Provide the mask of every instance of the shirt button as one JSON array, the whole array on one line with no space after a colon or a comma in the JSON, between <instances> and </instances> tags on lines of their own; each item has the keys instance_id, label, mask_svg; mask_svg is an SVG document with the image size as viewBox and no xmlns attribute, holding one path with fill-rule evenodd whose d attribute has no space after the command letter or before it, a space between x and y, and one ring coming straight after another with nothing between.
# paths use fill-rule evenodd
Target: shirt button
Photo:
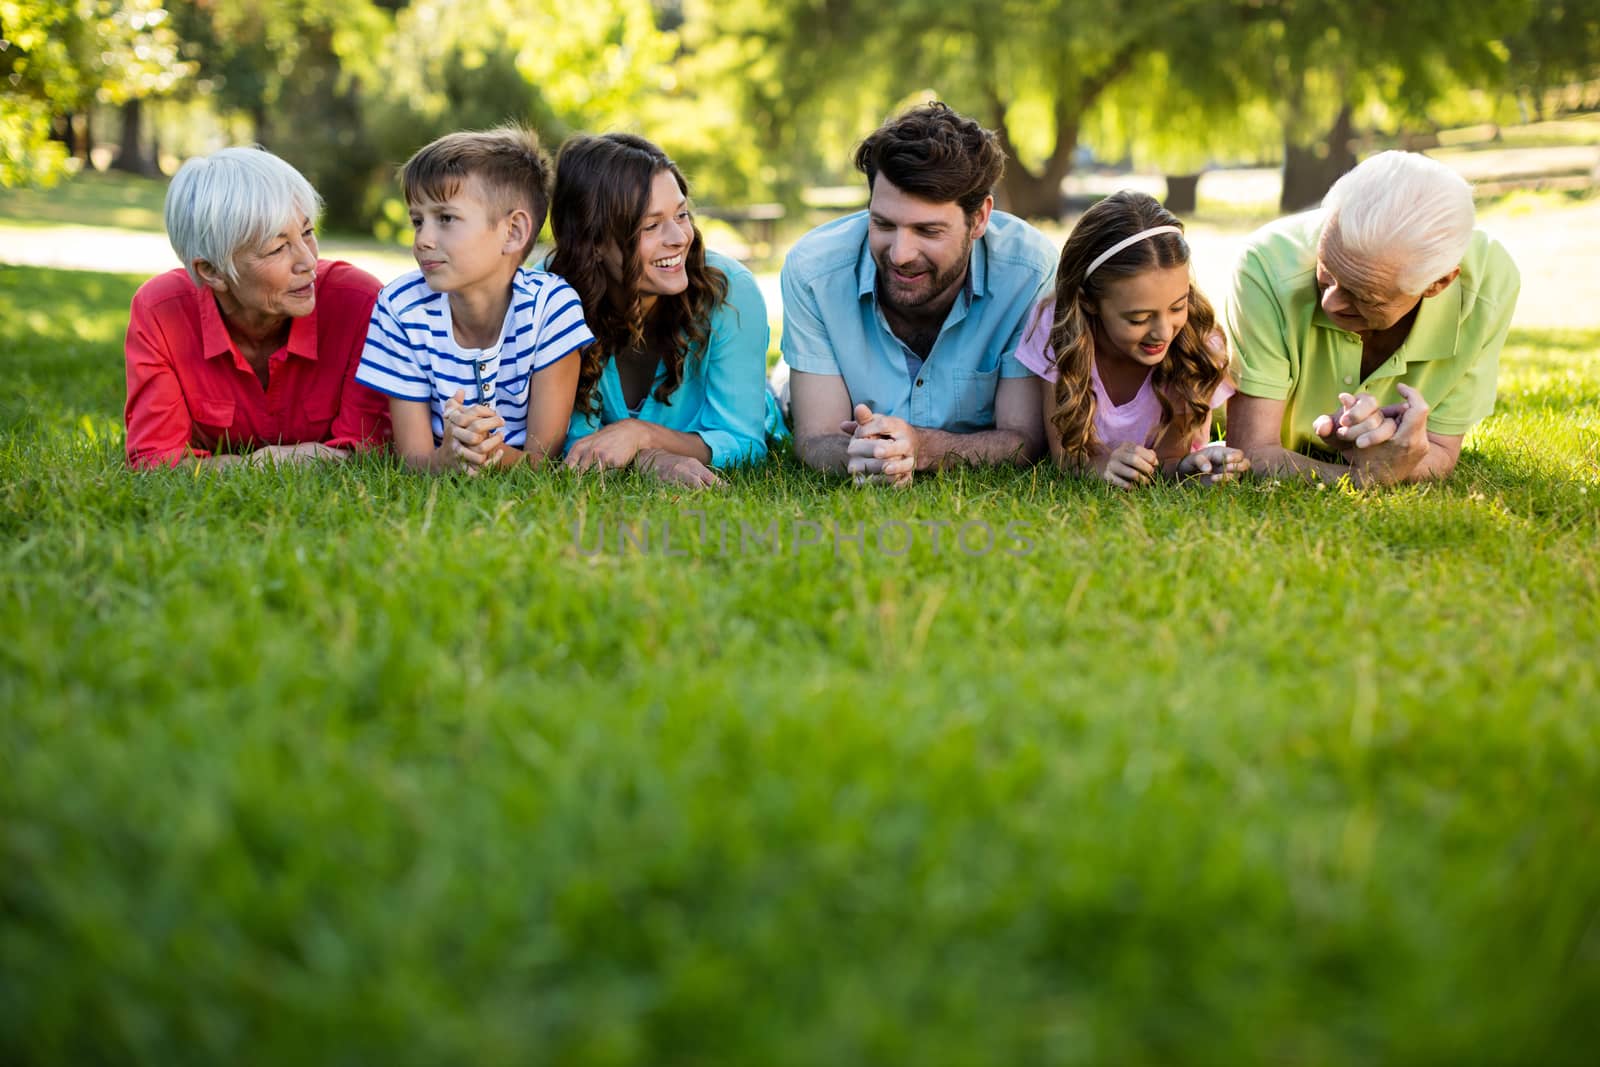
<instances>
[{"instance_id":1,"label":"shirt button","mask_svg":"<svg viewBox=\"0 0 1600 1067\"><path fill-rule=\"evenodd\" d=\"M1344 385L1352 385L1354 380L1352 376L1347 375L1343 379Z\"/></svg>"},{"instance_id":2,"label":"shirt button","mask_svg":"<svg viewBox=\"0 0 1600 1067\"><path fill-rule=\"evenodd\" d=\"M917 387L922 387L924 383L923 379L919 379L915 382Z\"/></svg>"}]
</instances>

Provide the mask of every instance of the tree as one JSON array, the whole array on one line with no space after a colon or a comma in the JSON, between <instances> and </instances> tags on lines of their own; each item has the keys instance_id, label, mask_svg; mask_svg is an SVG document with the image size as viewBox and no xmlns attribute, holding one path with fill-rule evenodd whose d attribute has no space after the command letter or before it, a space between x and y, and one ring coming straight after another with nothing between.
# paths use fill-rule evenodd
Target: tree
<instances>
[{"instance_id":1,"label":"tree","mask_svg":"<svg viewBox=\"0 0 1600 1067\"><path fill-rule=\"evenodd\" d=\"M576 129L606 130L636 125L645 99L664 88L677 39L658 31L647 0L595 0L579 5L548 0L418 0L398 14L394 35L386 43L384 92L368 106L372 137L389 166L368 192L367 210L383 230L402 228L405 215L393 178L393 167L430 140L452 130L485 128L510 121L533 127L552 153L566 135Z\"/></svg>"},{"instance_id":2,"label":"tree","mask_svg":"<svg viewBox=\"0 0 1600 1067\"><path fill-rule=\"evenodd\" d=\"M1543 0L1537 3L1530 19L1507 40L1512 88L1524 96L1536 118L1544 119L1546 96L1550 90L1600 78L1600 0Z\"/></svg>"},{"instance_id":3,"label":"tree","mask_svg":"<svg viewBox=\"0 0 1600 1067\"><path fill-rule=\"evenodd\" d=\"M1418 117L1452 85L1464 80L1496 83L1504 71L1504 50L1498 41L1528 18L1531 0L1456 0L1451 4L1393 4L1383 0L1282 0L1268 5L1257 0L1222 0L1211 5L1210 20L1237 43L1231 56L1240 80L1275 107L1282 130L1284 167L1280 209L1295 210L1314 205L1337 177L1356 163L1351 143L1360 114L1377 106L1402 116ZM1174 68L1179 80L1188 86L1202 85L1212 77L1199 58Z\"/></svg>"},{"instance_id":4,"label":"tree","mask_svg":"<svg viewBox=\"0 0 1600 1067\"><path fill-rule=\"evenodd\" d=\"M389 7L366 0L172 0L187 54L198 65L196 88L210 96L220 109L249 114L256 139L300 169L324 197L327 221L334 226L357 226L367 221L367 191L381 169L381 158L367 128L367 85L382 86L386 46L394 24Z\"/></svg>"},{"instance_id":5,"label":"tree","mask_svg":"<svg viewBox=\"0 0 1600 1067\"><path fill-rule=\"evenodd\" d=\"M1205 42L1204 35L1219 28L1200 24L1185 34L1194 47L1186 53L1153 53L1142 58L1128 77L1111 87L1085 125L1085 136L1101 154L1166 173L1166 207L1181 215L1196 211L1198 182L1204 171L1221 163L1256 162L1273 157L1281 147L1281 130L1276 108L1242 77L1239 66L1229 63L1197 64L1190 57L1194 54L1222 54L1225 41Z\"/></svg>"},{"instance_id":6,"label":"tree","mask_svg":"<svg viewBox=\"0 0 1600 1067\"><path fill-rule=\"evenodd\" d=\"M168 24L168 14L160 0L0 0L0 74L9 84L0 106L0 180L7 184L55 177L64 171L66 151L49 147L51 125L62 131L80 159L86 160L91 144L85 123L89 107L96 102L116 105L173 90L192 70L178 55L178 38Z\"/></svg>"},{"instance_id":7,"label":"tree","mask_svg":"<svg viewBox=\"0 0 1600 1067\"><path fill-rule=\"evenodd\" d=\"M1194 0L1012 0L784 0L768 5L724 0L713 5L720 24L758 44L773 59L748 82L750 116L779 144L785 126L806 126L807 111L871 99L881 120L882 105L930 91L996 130L1011 160L998 195L1006 207L1021 214L1055 216L1062 211L1060 186L1072 167L1085 119L1109 89L1128 74L1142 57L1182 38L1172 27L1191 17Z\"/></svg>"}]
</instances>

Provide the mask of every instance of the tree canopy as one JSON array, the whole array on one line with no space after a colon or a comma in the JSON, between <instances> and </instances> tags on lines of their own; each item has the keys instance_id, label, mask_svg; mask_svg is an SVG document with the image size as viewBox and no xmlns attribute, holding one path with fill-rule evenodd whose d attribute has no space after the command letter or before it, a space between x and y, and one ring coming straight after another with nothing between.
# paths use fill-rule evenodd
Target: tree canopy
<instances>
[{"instance_id":1,"label":"tree canopy","mask_svg":"<svg viewBox=\"0 0 1600 1067\"><path fill-rule=\"evenodd\" d=\"M1547 90L1600 75L1600 0L1458 0L1448 6L1357 0L672 0L211 0L0 0L0 181L10 184L59 176L73 147L87 154L89 115L121 106L121 157L138 151L141 102L181 99L246 119L252 136L298 165L325 195L333 223L396 228L393 170L414 148L442 132L513 120L535 127L553 149L572 130L632 129L657 139L686 166L704 198L726 201L777 198L797 204L806 187L857 178L848 169L850 146L888 114L920 98L939 97L997 130L1012 157L999 197L1011 209L1030 215L1058 214L1063 180L1086 150L1183 174L1220 162L1283 160L1285 208L1308 202L1354 159L1351 141L1361 132L1426 127L1437 103L1466 86L1524 98L1538 111Z\"/></svg>"}]
</instances>

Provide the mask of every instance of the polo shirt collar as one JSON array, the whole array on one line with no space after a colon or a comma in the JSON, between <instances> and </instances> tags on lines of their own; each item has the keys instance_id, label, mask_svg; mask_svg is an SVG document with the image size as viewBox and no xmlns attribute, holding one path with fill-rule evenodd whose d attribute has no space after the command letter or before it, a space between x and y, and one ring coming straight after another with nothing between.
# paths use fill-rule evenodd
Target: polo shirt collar
<instances>
[{"instance_id":1,"label":"polo shirt collar","mask_svg":"<svg viewBox=\"0 0 1600 1067\"><path fill-rule=\"evenodd\" d=\"M1400 351L1408 363L1427 361L1453 355L1459 348L1461 327L1468 311L1464 304L1464 288L1459 274L1443 292L1423 300L1410 336ZM1442 343L1448 338L1448 346Z\"/></svg>"},{"instance_id":2,"label":"polo shirt collar","mask_svg":"<svg viewBox=\"0 0 1600 1067\"><path fill-rule=\"evenodd\" d=\"M978 297L987 295L988 258L986 241L982 238L974 241L969 263L966 286L968 292L971 296Z\"/></svg>"},{"instance_id":3,"label":"polo shirt collar","mask_svg":"<svg viewBox=\"0 0 1600 1067\"><path fill-rule=\"evenodd\" d=\"M1464 306L1464 288L1459 275L1441 294L1423 299L1410 333L1389 362L1401 365L1451 356L1457 351L1462 324L1470 309ZM1353 332L1334 322L1317 301L1312 318L1313 325L1342 334Z\"/></svg>"},{"instance_id":4,"label":"polo shirt collar","mask_svg":"<svg viewBox=\"0 0 1600 1067\"><path fill-rule=\"evenodd\" d=\"M868 240L863 239L858 257L857 271L858 285L858 299L871 296L875 298L876 276L876 264Z\"/></svg>"},{"instance_id":5,"label":"polo shirt collar","mask_svg":"<svg viewBox=\"0 0 1600 1067\"><path fill-rule=\"evenodd\" d=\"M198 296L201 331L205 358L210 359L232 353L243 370L248 368L232 342L214 293L208 286L198 286ZM293 355L315 362L318 358L316 310L309 314L292 320L289 336L285 347L286 355Z\"/></svg>"},{"instance_id":6,"label":"polo shirt collar","mask_svg":"<svg viewBox=\"0 0 1600 1067\"><path fill-rule=\"evenodd\" d=\"M316 314L315 307L310 314L292 319L290 332L286 345L287 354L298 356L314 363L318 357Z\"/></svg>"},{"instance_id":7,"label":"polo shirt collar","mask_svg":"<svg viewBox=\"0 0 1600 1067\"><path fill-rule=\"evenodd\" d=\"M203 285L196 288L205 358L211 359L236 352L216 301L215 293L208 287Z\"/></svg>"}]
</instances>

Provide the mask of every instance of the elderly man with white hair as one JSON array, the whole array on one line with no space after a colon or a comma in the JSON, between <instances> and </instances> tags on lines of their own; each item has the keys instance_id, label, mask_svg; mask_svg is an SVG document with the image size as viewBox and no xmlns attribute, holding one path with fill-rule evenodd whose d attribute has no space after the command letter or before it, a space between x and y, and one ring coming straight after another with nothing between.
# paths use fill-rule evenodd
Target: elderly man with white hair
<instances>
[{"instance_id":1,"label":"elderly man with white hair","mask_svg":"<svg viewBox=\"0 0 1600 1067\"><path fill-rule=\"evenodd\" d=\"M1238 390L1227 410L1227 442L1246 452L1257 475L1304 476L1335 482L1346 475L1362 487L1445 478L1455 467L1464 434L1493 410L1499 355L1511 321L1521 280L1506 249L1475 226L1471 188L1449 168L1420 154L1390 150L1365 161L1336 182L1318 210L1278 220L1252 235L1237 268L1225 314Z\"/></svg>"},{"instance_id":2,"label":"elderly man with white hair","mask_svg":"<svg viewBox=\"0 0 1600 1067\"><path fill-rule=\"evenodd\" d=\"M130 466L151 469L193 460L205 466L226 466L246 459L258 463L337 459L388 440L390 433L387 398L354 383L380 282L348 263L319 259L315 226L321 202L310 183L288 163L259 148L229 148L184 163L169 187L164 208L168 236L182 266L145 282L133 299L125 346L127 382L126 449Z\"/></svg>"}]
</instances>

